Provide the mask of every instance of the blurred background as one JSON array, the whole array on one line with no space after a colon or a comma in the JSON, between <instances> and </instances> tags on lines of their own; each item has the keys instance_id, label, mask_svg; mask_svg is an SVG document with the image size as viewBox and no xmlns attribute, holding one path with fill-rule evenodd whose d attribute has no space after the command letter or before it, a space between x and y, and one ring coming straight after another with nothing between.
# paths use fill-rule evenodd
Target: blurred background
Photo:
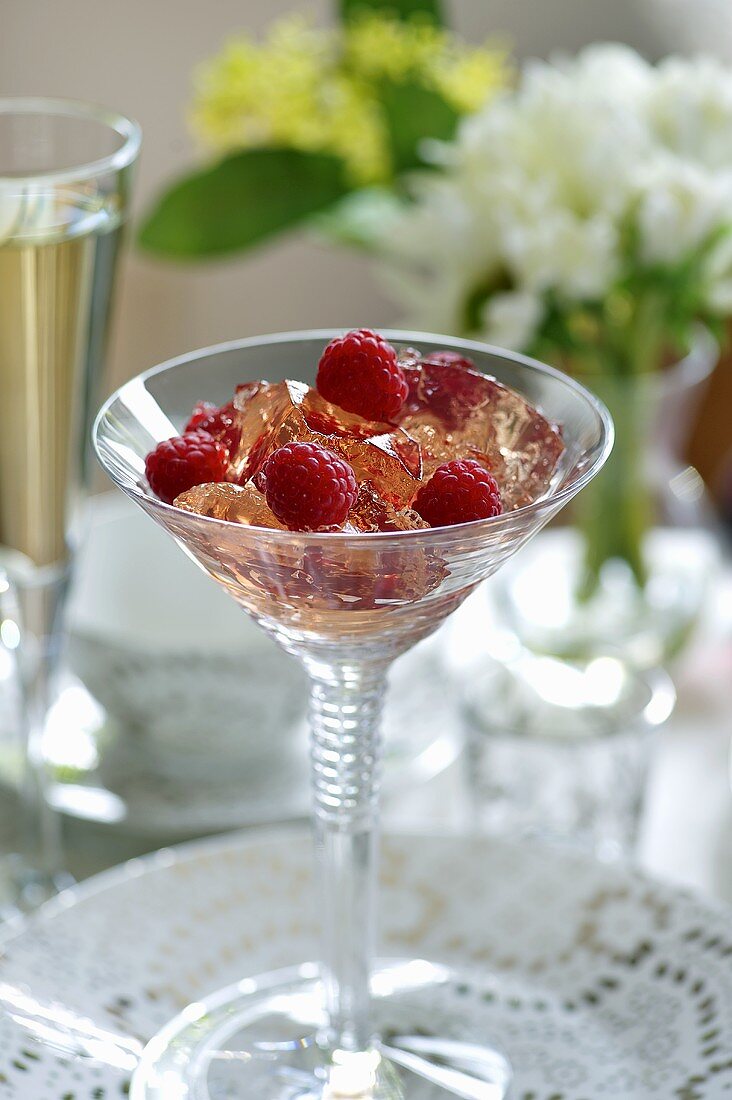
<instances>
[{"instance_id":1,"label":"blurred background","mask_svg":"<svg viewBox=\"0 0 732 1100\"><path fill-rule=\"evenodd\" d=\"M0 94L65 96L108 105L140 121L145 136L136 183L133 212L144 210L161 186L191 164L195 151L186 118L194 66L219 50L224 40L238 30L260 33L276 18L293 10L290 0L220 0L210 5L181 5L174 0L129 0L123 5L101 5L91 0L3 0L0 46ZM327 248L301 232L242 258L182 266L149 258L132 249L121 267L108 368L108 388L155 363L192 348L255 333L325 325L388 325L399 311L378 288L367 263L347 250ZM732 60L732 8L723 0L544 0L541 4L509 0L455 0L450 6L451 25L470 43L494 35L505 40L519 58L545 56L556 50L573 51L596 40L627 42L654 61L671 52L707 52ZM732 372L718 369L690 443L690 456L713 487L729 442L726 411L732 398ZM320 24L329 21L330 4L314 1L306 6Z\"/></svg>"}]
</instances>

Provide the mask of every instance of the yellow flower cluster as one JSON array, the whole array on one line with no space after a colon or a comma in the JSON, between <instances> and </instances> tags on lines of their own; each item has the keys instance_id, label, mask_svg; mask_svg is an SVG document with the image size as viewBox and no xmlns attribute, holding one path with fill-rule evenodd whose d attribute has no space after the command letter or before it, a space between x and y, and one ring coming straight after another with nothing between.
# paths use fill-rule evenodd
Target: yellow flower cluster
<instances>
[{"instance_id":1,"label":"yellow flower cluster","mask_svg":"<svg viewBox=\"0 0 732 1100\"><path fill-rule=\"evenodd\" d=\"M369 82L384 78L396 81L415 78L428 87L440 92L460 113L469 113L478 109L500 88L508 84L509 72L505 53L489 45L469 49L449 31L425 20L402 21L382 14L374 13L362 17L346 29L344 42L346 65Z\"/></svg>"},{"instance_id":2,"label":"yellow flower cluster","mask_svg":"<svg viewBox=\"0 0 732 1100\"><path fill-rule=\"evenodd\" d=\"M330 152L343 158L353 184L368 184L388 179L391 166L378 89L379 79L416 79L441 93L461 114L476 110L507 80L508 68L504 53L492 48L467 49L448 32L424 22L403 23L392 17L377 14L365 16L341 30L316 28L302 15L294 15L274 23L261 45L246 35L229 40L220 54L202 66L196 76L192 120L194 131L211 150L224 151L273 144L308 151Z\"/></svg>"}]
</instances>

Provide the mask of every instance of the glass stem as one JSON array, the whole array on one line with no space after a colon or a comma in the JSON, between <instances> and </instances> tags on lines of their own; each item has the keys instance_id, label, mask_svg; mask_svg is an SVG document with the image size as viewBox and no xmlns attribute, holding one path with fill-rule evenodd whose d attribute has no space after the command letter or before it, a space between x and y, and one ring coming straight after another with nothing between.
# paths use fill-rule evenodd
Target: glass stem
<instances>
[{"instance_id":1,"label":"glass stem","mask_svg":"<svg viewBox=\"0 0 732 1100\"><path fill-rule=\"evenodd\" d=\"M16 889L21 907L33 907L50 896L67 881L63 871L63 854L60 818L48 799L50 779L42 745L45 723L53 697L61 643L61 625L68 581L68 574L64 571L46 583L17 586L21 625L20 665L24 700L24 740L23 753L24 773L21 790L24 831L24 847L16 874Z\"/></svg>"},{"instance_id":2,"label":"glass stem","mask_svg":"<svg viewBox=\"0 0 732 1100\"><path fill-rule=\"evenodd\" d=\"M386 664L356 664L309 668L311 679L310 710L315 843L319 884L318 905L323 931L322 958L328 1025L324 1041L331 1050L364 1051L370 1046L373 1035L370 1014L369 980L375 940L376 912L376 884L379 816L378 803L381 766L381 740L380 723L386 686Z\"/></svg>"}]
</instances>

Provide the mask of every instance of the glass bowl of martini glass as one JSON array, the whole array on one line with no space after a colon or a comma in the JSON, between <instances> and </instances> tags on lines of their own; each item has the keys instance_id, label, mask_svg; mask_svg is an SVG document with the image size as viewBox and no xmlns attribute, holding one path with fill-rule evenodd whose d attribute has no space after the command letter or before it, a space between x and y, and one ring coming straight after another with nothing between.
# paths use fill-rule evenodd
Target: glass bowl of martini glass
<instances>
[{"instance_id":1,"label":"glass bowl of martini glass","mask_svg":"<svg viewBox=\"0 0 732 1100\"><path fill-rule=\"evenodd\" d=\"M258 1100L391 1100L448 1096L502 1100L511 1086L510 1060L494 1046L479 1013L460 1002L460 972L425 960L374 960L380 764L379 724L388 666L396 657L435 630L462 601L559 511L600 470L612 446L612 423L603 405L574 381L539 363L477 343L412 332L383 333L397 352L410 391L399 416L378 425L328 403L305 384L283 380L312 377L326 345L340 333L311 331L247 339L194 352L158 367L124 385L102 408L93 431L97 455L111 479L176 539L183 549L304 667L309 677L314 840L322 946L320 963L243 979L186 1009L148 1043L132 1081L131 1100L254 1098ZM269 510L260 476L274 450L294 440L317 442L349 462L359 484L357 500L339 530L291 530ZM145 458L159 442L181 433L201 399L227 412L216 427L231 452L230 484L198 485L171 504L156 497L145 476ZM500 486L503 511L492 517L430 528L409 506L415 494L445 460L477 456Z\"/></svg>"}]
</instances>

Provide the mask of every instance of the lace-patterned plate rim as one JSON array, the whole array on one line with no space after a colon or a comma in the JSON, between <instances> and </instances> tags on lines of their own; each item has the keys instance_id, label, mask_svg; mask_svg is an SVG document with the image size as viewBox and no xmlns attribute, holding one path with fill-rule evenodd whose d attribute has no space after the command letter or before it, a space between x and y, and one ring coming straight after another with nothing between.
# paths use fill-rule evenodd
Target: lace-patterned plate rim
<instances>
[{"instance_id":1,"label":"lace-patterned plate rim","mask_svg":"<svg viewBox=\"0 0 732 1100\"><path fill-rule=\"evenodd\" d=\"M729 910L652 880L636 871L537 848L483 838L391 835L383 845L382 955L419 956L465 968L444 995L458 999L477 1030L489 1030L515 1063L517 1100L646 1100L722 1100L732 1094L732 928ZM6 931L0 946L0 1099L105 1100L123 1097L142 1044L188 1002L242 977L317 956L317 923L310 899L310 845L305 831L289 828L194 842L137 859L77 886L44 907L23 928Z\"/></svg>"}]
</instances>

